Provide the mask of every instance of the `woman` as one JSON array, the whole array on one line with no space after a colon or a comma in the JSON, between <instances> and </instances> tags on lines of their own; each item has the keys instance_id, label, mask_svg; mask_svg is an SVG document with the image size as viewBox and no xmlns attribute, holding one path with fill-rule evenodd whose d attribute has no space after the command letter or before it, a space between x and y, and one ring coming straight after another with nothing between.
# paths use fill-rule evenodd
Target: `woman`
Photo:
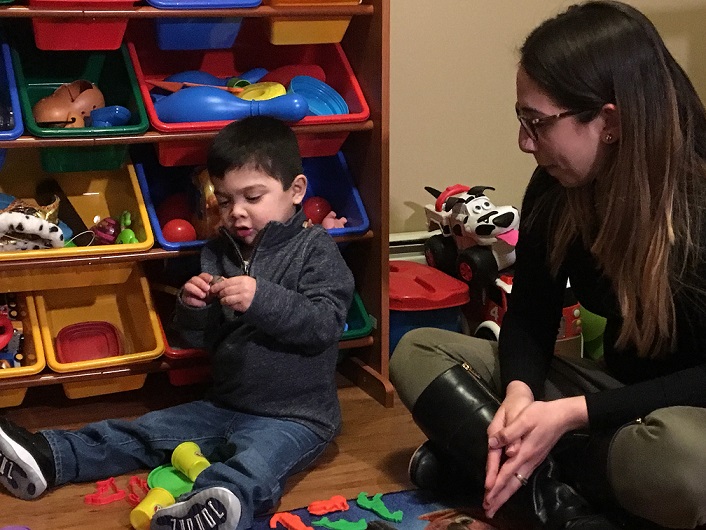
<instances>
[{"instance_id":1,"label":"woman","mask_svg":"<svg viewBox=\"0 0 706 530\"><path fill-rule=\"evenodd\" d=\"M466 471L484 476L484 509L491 518L501 507L525 509L544 528L616 528L608 517L590 508L609 499L641 529L652 523L673 528L692 528L706 522L706 242L706 112L687 76L668 51L655 28L641 12L620 2L583 2L540 25L525 39L517 74L517 110L520 150L533 155L538 165L524 196L512 298L501 329L499 345L446 331L427 329L411 331L401 341L391 359L391 377L402 399L430 441L415 452L409 470L415 482L432 483L447 461L464 463ZM583 306L606 317L604 365L552 356L567 277ZM502 401L496 402L480 388L485 383Z\"/></svg>"}]
</instances>

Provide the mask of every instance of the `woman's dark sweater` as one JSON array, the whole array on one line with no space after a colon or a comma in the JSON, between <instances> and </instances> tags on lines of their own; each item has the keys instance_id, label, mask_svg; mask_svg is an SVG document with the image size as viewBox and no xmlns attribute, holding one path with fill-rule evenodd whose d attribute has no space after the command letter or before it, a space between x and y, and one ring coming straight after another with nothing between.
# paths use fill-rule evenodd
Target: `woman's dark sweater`
<instances>
[{"instance_id":1,"label":"woman's dark sweater","mask_svg":"<svg viewBox=\"0 0 706 530\"><path fill-rule=\"evenodd\" d=\"M682 405L706 407L706 296L693 289L683 288L674 294L677 322L677 348L661 359L639 358L634 348L616 350L615 343L622 323L615 294L608 279L603 276L594 258L579 238L570 245L558 276L551 276L547 262L547 229L549 213L533 212L536 220L528 227L531 209L540 207L537 198L556 183L545 171L537 169L525 193L511 299L502 325L499 344L501 373L504 386L514 379L528 383L536 398L541 398L545 380L552 357L561 314L564 291L568 279L579 302L587 309L608 319L604 335L604 357L608 372L627 386L586 395L590 428L597 429L618 426L664 407ZM701 289L706 288L706 263L695 277L705 279Z\"/></svg>"}]
</instances>

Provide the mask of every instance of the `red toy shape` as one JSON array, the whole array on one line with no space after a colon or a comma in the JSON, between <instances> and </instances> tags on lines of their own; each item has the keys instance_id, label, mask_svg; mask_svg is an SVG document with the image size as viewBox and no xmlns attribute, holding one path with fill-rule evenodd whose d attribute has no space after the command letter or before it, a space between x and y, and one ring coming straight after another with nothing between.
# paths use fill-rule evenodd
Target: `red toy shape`
<instances>
[{"instance_id":1,"label":"red toy shape","mask_svg":"<svg viewBox=\"0 0 706 530\"><path fill-rule=\"evenodd\" d=\"M193 225L184 219L177 218L169 221L162 228L162 232L165 239L170 242L180 242L193 241L197 239L196 231Z\"/></svg>"},{"instance_id":2,"label":"red toy shape","mask_svg":"<svg viewBox=\"0 0 706 530\"><path fill-rule=\"evenodd\" d=\"M269 525L272 529L276 528L278 523L279 523L289 530L315 530L311 527L306 525L299 516L288 512L278 512L273 515L269 521Z\"/></svg>"},{"instance_id":3,"label":"red toy shape","mask_svg":"<svg viewBox=\"0 0 706 530\"><path fill-rule=\"evenodd\" d=\"M322 220L333 210L330 204L324 197L314 196L305 200L303 204L303 209L307 219L311 220L315 224L321 224Z\"/></svg>"},{"instance_id":4,"label":"red toy shape","mask_svg":"<svg viewBox=\"0 0 706 530\"><path fill-rule=\"evenodd\" d=\"M164 199L156 209L156 213L160 226L163 227L170 221L174 219L190 219L193 213L190 201L188 194L184 192L180 192L169 196Z\"/></svg>"},{"instance_id":5,"label":"red toy shape","mask_svg":"<svg viewBox=\"0 0 706 530\"><path fill-rule=\"evenodd\" d=\"M84 497L84 503L92 505L105 505L123 499L126 495L125 491L117 487L114 476L107 479L96 482L96 492L92 494L89 494Z\"/></svg>"},{"instance_id":6,"label":"red toy shape","mask_svg":"<svg viewBox=\"0 0 706 530\"><path fill-rule=\"evenodd\" d=\"M314 515L323 515L331 512L348 510L349 508L346 498L340 495L335 495L330 498L331 499L315 501L309 504L307 508L308 512Z\"/></svg>"}]
</instances>

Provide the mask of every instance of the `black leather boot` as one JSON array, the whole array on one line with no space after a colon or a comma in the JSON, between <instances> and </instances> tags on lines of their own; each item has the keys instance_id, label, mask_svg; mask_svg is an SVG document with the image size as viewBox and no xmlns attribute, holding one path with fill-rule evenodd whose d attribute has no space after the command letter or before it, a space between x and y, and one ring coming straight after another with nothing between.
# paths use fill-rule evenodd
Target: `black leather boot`
<instances>
[{"instance_id":1,"label":"black leather boot","mask_svg":"<svg viewBox=\"0 0 706 530\"><path fill-rule=\"evenodd\" d=\"M491 389L468 364L454 366L441 374L421 393L412 410L413 419L433 444L426 449L435 447L453 458L458 465L463 467L476 488L483 485L487 455L487 428L499 407L500 402ZM526 487L520 489L501 509L513 518L521 518L525 524L530 523L536 528L555 530L561 529L610 530L620 528L591 507L587 501L572 488L557 478L557 466L550 456L533 473ZM410 469L411 476L417 470ZM427 476L432 472L427 470Z\"/></svg>"}]
</instances>

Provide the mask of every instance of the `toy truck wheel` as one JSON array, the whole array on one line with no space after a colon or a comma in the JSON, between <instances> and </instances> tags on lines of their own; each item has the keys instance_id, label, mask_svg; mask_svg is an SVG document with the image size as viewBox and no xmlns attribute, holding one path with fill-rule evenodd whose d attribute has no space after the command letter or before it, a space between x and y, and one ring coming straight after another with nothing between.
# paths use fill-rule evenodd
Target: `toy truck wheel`
<instances>
[{"instance_id":1,"label":"toy truck wheel","mask_svg":"<svg viewBox=\"0 0 706 530\"><path fill-rule=\"evenodd\" d=\"M474 333L474 337L497 342L499 338L500 327L495 322L491 321L487 321L480 324L477 328Z\"/></svg>"},{"instance_id":2,"label":"toy truck wheel","mask_svg":"<svg viewBox=\"0 0 706 530\"><path fill-rule=\"evenodd\" d=\"M428 265L440 270L445 273L454 276L456 264L457 249L453 238L437 234L429 238L425 243L424 248L425 258Z\"/></svg>"},{"instance_id":3,"label":"toy truck wheel","mask_svg":"<svg viewBox=\"0 0 706 530\"><path fill-rule=\"evenodd\" d=\"M456 264L456 268L459 278L469 284L469 287L472 292L491 287L498 276L498 266L491 250L485 247L474 246L465 249L459 253Z\"/></svg>"}]
</instances>

